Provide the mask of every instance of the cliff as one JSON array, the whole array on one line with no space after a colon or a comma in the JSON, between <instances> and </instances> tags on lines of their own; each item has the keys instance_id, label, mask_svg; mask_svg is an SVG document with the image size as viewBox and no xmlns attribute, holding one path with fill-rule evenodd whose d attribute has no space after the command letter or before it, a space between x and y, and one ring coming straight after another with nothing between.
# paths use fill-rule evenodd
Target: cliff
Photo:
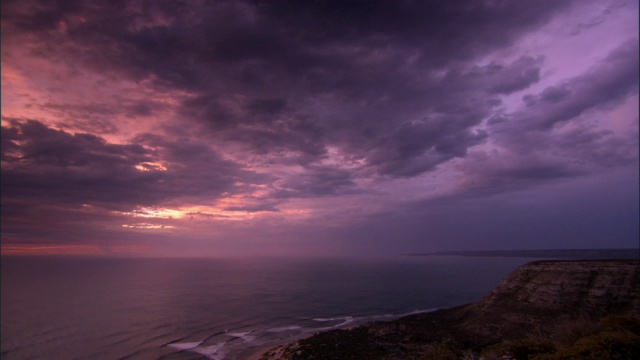
<instances>
[{"instance_id":1,"label":"cliff","mask_svg":"<svg viewBox=\"0 0 640 360\"><path fill-rule=\"evenodd\" d=\"M378 322L347 330L339 330L323 333L271 350L262 356L261 360L290 359L446 359L468 358L473 359L509 359L640 358L640 260L595 260L591 261L542 261L530 263L519 268L481 300L474 304L407 317L389 322Z\"/></svg>"}]
</instances>

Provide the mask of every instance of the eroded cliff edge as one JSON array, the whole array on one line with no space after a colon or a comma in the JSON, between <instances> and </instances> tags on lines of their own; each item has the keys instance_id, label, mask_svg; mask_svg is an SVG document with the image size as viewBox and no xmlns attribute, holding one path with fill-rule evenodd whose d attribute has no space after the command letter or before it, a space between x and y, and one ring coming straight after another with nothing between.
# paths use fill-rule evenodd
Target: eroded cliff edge
<instances>
[{"instance_id":1,"label":"eroded cliff edge","mask_svg":"<svg viewBox=\"0 0 640 360\"><path fill-rule=\"evenodd\" d=\"M270 350L262 356L262 360L291 359L509 359L640 358L640 330L640 260L594 260L590 261L540 261L527 264L517 269L486 296L477 303L404 318L389 322L377 322L352 329L327 332Z\"/></svg>"}]
</instances>

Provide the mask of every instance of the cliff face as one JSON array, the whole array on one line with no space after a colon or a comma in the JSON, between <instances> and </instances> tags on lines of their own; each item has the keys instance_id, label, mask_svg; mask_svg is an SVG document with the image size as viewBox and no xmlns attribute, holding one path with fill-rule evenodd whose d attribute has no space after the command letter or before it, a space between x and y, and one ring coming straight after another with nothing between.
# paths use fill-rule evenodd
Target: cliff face
<instances>
[{"instance_id":1,"label":"cliff face","mask_svg":"<svg viewBox=\"0 0 640 360\"><path fill-rule=\"evenodd\" d=\"M349 330L340 330L316 335L265 354L262 359L387 359L446 358L461 349L479 353L492 346L529 337L534 333L552 338L557 329L554 325L581 322L595 326L602 317L613 314L622 314L640 327L640 260L598 260L594 261L541 261L527 264L517 269L486 296L475 304L407 317L395 321L374 323ZM554 351L567 344L553 344L550 339L545 345L548 352ZM640 343L640 335L631 332L632 343ZM435 355L434 351L441 351L440 355Z\"/></svg>"},{"instance_id":2,"label":"cliff face","mask_svg":"<svg viewBox=\"0 0 640 360\"><path fill-rule=\"evenodd\" d=\"M527 264L517 269L486 296L478 302L460 310L458 316L464 330L469 336L482 337L489 341L500 339L521 337L533 331L540 331L550 323L573 318L586 318L595 319L611 314L620 314L640 318L640 262L635 260L610 261L540 261Z\"/></svg>"},{"instance_id":3,"label":"cliff face","mask_svg":"<svg viewBox=\"0 0 640 360\"><path fill-rule=\"evenodd\" d=\"M602 316L611 313L623 313L634 316L640 315L640 267L638 261L542 261L527 264L519 268L474 306L474 311L487 312L536 313L542 315L570 314L577 315Z\"/></svg>"}]
</instances>

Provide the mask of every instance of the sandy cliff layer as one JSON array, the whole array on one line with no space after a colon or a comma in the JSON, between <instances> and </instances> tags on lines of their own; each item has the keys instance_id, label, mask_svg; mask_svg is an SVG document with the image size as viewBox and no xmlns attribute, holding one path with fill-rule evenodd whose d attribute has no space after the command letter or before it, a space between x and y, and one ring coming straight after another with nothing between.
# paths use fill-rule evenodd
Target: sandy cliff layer
<instances>
[{"instance_id":1,"label":"sandy cliff layer","mask_svg":"<svg viewBox=\"0 0 640 360\"><path fill-rule=\"evenodd\" d=\"M500 284L488 295L474 306L477 311L489 312L498 311L527 312L534 311L550 314L581 311L594 315L603 315L608 313L617 312L640 315L640 267L638 261L541 261L528 264L519 268Z\"/></svg>"},{"instance_id":2,"label":"sandy cliff layer","mask_svg":"<svg viewBox=\"0 0 640 360\"><path fill-rule=\"evenodd\" d=\"M551 322L567 318L598 318L610 314L622 314L633 317L640 317L640 260L621 260L619 261L540 261L527 264L517 269L484 298L460 311L468 332L486 337L497 336L503 339L521 335L545 327Z\"/></svg>"},{"instance_id":3,"label":"sandy cliff layer","mask_svg":"<svg viewBox=\"0 0 640 360\"><path fill-rule=\"evenodd\" d=\"M640 350L640 308L640 260L598 260L593 261L538 261L520 267L486 296L475 304L408 317L390 322L379 322L352 329L327 332L273 350L264 354L262 360L287 359L385 359L458 358L463 354L491 359L492 355L510 358L571 359L573 350L577 357L588 356L579 351L589 351L607 359L606 351L620 353L623 357ZM527 345L522 355L512 348L524 341ZM590 344L588 340L596 344L586 350L580 341ZM591 338L604 335L604 340ZM623 317L612 318L613 313Z\"/></svg>"}]
</instances>

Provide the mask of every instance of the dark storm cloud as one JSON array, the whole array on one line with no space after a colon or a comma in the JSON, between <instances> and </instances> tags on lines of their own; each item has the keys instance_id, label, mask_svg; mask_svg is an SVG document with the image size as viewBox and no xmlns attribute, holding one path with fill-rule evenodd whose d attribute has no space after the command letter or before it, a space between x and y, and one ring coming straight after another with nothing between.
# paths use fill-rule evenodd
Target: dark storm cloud
<instances>
[{"instance_id":1,"label":"dark storm cloud","mask_svg":"<svg viewBox=\"0 0 640 360\"><path fill-rule=\"evenodd\" d=\"M41 42L33 50L47 56L63 51L94 68L122 74L134 80L151 79L161 88L187 90L192 96L183 102L180 114L207 126L215 137L243 143L258 154L293 152L298 154L296 161L306 166L324 158L327 146L333 146L363 160L368 167L382 175L404 177L422 174L455 157L464 156L468 147L478 144L484 136L473 129L497 102L494 95L521 90L538 80L541 58L523 57L510 64L492 63L481 68L467 62L475 56L509 44L521 34L546 20L566 3L557 1L509 2L427 1L423 2L345 1L310 2L288 1L217 1L198 4L179 2L84 2L45 2L32 8L13 1L3 6L5 21L15 32L39 35ZM406 123L423 122L417 136L405 137ZM436 130L428 129L432 122L424 117L436 117ZM317 114L318 108L324 109L324 115ZM453 123L447 126L439 125L444 121ZM310 98L317 104L310 108ZM60 46L49 45L55 40Z\"/></svg>"},{"instance_id":2,"label":"dark storm cloud","mask_svg":"<svg viewBox=\"0 0 640 360\"><path fill-rule=\"evenodd\" d=\"M287 121L279 121L275 123L248 128L241 128L236 131L229 132L223 137L227 140L238 142L248 145L250 149L259 154L272 154L280 157L280 161L284 163L293 163L302 165L306 165L322 157L327 152L321 140L327 130L315 124L312 120L303 118L296 118L298 119Z\"/></svg>"},{"instance_id":3,"label":"dark storm cloud","mask_svg":"<svg viewBox=\"0 0 640 360\"><path fill-rule=\"evenodd\" d=\"M248 108L251 112L257 115L264 114L275 114L279 113L285 109L286 105L286 100L277 98L259 98L255 99L249 103Z\"/></svg>"},{"instance_id":4,"label":"dark storm cloud","mask_svg":"<svg viewBox=\"0 0 640 360\"><path fill-rule=\"evenodd\" d=\"M186 140L166 141L142 137L134 144L119 145L109 143L97 136L83 133L72 134L50 128L40 122L32 120L24 121L5 119L13 126L2 130L2 183L3 199L29 199L38 203L52 203L72 205L91 204L122 210L130 210L138 206L153 206L167 203L183 197L202 197L204 201L214 201L223 193L233 190L235 181L241 176L247 181L252 176L233 163L224 160L203 144ZM155 163L161 153L167 169L163 170ZM135 166L139 166L149 171L139 171Z\"/></svg>"},{"instance_id":5,"label":"dark storm cloud","mask_svg":"<svg viewBox=\"0 0 640 360\"><path fill-rule=\"evenodd\" d=\"M87 133L104 134L113 134L118 132L118 125L112 121L113 117L122 114L129 118L147 117L153 115L155 110L163 108L164 106L152 101L135 101L127 99L114 99L109 102L64 103L59 103L49 102L42 104L34 103L35 107L45 110L57 116L61 119L58 123L61 127L70 127Z\"/></svg>"},{"instance_id":6,"label":"dark storm cloud","mask_svg":"<svg viewBox=\"0 0 640 360\"><path fill-rule=\"evenodd\" d=\"M564 161L557 159L551 159L532 155L527 157L507 156L495 156L483 154L474 154L469 156L462 168L467 177L463 181L460 190L452 196L462 198L477 196L485 196L522 190L537 185L580 176L588 173L582 169L577 169Z\"/></svg>"},{"instance_id":7,"label":"dark storm cloud","mask_svg":"<svg viewBox=\"0 0 640 360\"><path fill-rule=\"evenodd\" d=\"M20 168L21 167L32 168L49 165L53 167L93 167L116 168L120 166L126 166L152 160L148 151L139 145L118 145L108 144L103 138L90 134L72 134L51 128L38 121L33 120L21 121L13 119L2 119L10 123L12 127L3 132L3 141L10 151L5 151L4 146L2 157L12 167Z\"/></svg>"},{"instance_id":8,"label":"dark storm cloud","mask_svg":"<svg viewBox=\"0 0 640 360\"><path fill-rule=\"evenodd\" d=\"M617 135L610 131L604 130L595 130L586 125L552 137L550 141L555 142L554 148L559 149L571 155L571 160L575 163L590 168L595 171L604 169L629 166L638 162L638 128L631 128L629 132L623 135ZM637 116L634 122L638 123Z\"/></svg>"},{"instance_id":9,"label":"dark storm cloud","mask_svg":"<svg viewBox=\"0 0 640 360\"><path fill-rule=\"evenodd\" d=\"M542 58L525 57L521 57L507 67L499 64L493 63L485 67L478 69L479 75L485 77L489 84L489 89L495 92L507 94L524 89L540 80L540 70L543 60Z\"/></svg>"},{"instance_id":10,"label":"dark storm cloud","mask_svg":"<svg viewBox=\"0 0 640 360\"><path fill-rule=\"evenodd\" d=\"M627 120L638 85L637 39L625 44L605 57L602 50L625 39L626 31L637 28L636 5L575 1L496 1L492 0L358 1L237 0L195 1L5 0L2 5L3 89L9 89L2 130L2 229L27 241L31 235L78 243L96 233L97 243L116 238L135 242L156 230L160 234L174 225L173 250L206 238L213 245L268 239L260 244L309 243L309 233L326 244L343 246L345 250L378 248L381 253L412 247L482 244L515 245L514 234L531 245L548 230L558 239L570 235L595 237L593 229L611 230L620 240L637 233L637 220L598 221L602 214L637 214L637 201L629 208L630 183L637 189L637 178L628 174L637 165L638 133ZM616 201L605 207L609 184L618 184ZM593 205L587 221L571 213L587 204ZM616 173L593 188L582 186L598 176ZM170 219L159 212L191 211L183 218ZM541 201L543 208L518 212L522 205ZM565 63L574 58L577 71L593 63L594 67L580 74ZM583 229L578 232L554 229L563 227Z\"/></svg>"},{"instance_id":11,"label":"dark storm cloud","mask_svg":"<svg viewBox=\"0 0 640 360\"><path fill-rule=\"evenodd\" d=\"M274 19L283 24L282 28L315 47L338 43L358 43L365 46L398 45L422 50L420 60L426 63L438 65L453 59L462 59L473 55L478 51L486 51L488 47L506 45L518 32L540 22L559 6L558 2L539 2L523 4L519 2L507 2L429 1L407 2L367 1L335 1L313 2L281 1L258 2L258 8L269 18ZM501 32L508 27L514 32Z\"/></svg>"},{"instance_id":12,"label":"dark storm cloud","mask_svg":"<svg viewBox=\"0 0 640 360\"><path fill-rule=\"evenodd\" d=\"M587 175L595 175L615 169L638 164L638 132L618 136L609 130L600 130L578 125L573 129L558 133L530 135L519 144L511 144L501 153L486 153L478 152L470 154L459 168L465 173L455 194L445 196L445 198L455 197L462 198L474 196L486 196L526 189L545 184L553 183Z\"/></svg>"},{"instance_id":13,"label":"dark storm cloud","mask_svg":"<svg viewBox=\"0 0 640 360\"><path fill-rule=\"evenodd\" d=\"M464 113L461 118L454 115L441 116L418 123L410 123L402 125L393 133L380 140L375 148L367 157L369 164L375 167L379 173L403 177L414 176L433 169L439 164L458 156L466 155L467 148L480 143L487 137L483 131L473 132L468 129L468 122L477 124L482 117Z\"/></svg>"},{"instance_id":14,"label":"dark storm cloud","mask_svg":"<svg viewBox=\"0 0 640 360\"><path fill-rule=\"evenodd\" d=\"M549 86L537 95L528 94L523 97L526 108L509 116L509 121L501 122L495 126L496 134L505 131L510 135L506 138L515 143L522 139L517 135L524 134L530 131L550 131L554 125L570 121L592 109L597 110L623 100L638 91L639 64L638 59L638 42L634 39L623 44L614 50L594 67L584 74L557 85Z\"/></svg>"},{"instance_id":15,"label":"dark storm cloud","mask_svg":"<svg viewBox=\"0 0 640 360\"><path fill-rule=\"evenodd\" d=\"M520 110L510 114L495 116L488 122L492 140L503 147L502 155L477 153L469 157L463 167L466 178L462 195L486 195L527 188L551 181L597 173L613 168L637 164L638 138L637 131L622 135L610 131L591 127L586 119L604 116L598 111L623 101L638 91L638 41L630 41L614 50L603 60L584 74L544 89L538 94L528 94L523 97L524 107ZM569 123L571 128L560 128Z\"/></svg>"},{"instance_id":16,"label":"dark storm cloud","mask_svg":"<svg viewBox=\"0 0 640 360\"><path fill-rule=\"evenodd\" d=\"M235 211L256 212L261 212L265 211L272 212L276 212L281 211L276 207L279 203L267 202L252 205L242 206L232 206L224 208L223 210L228 211Z\"/></svg>"},{"instance_id":17,"label":"dark storm cloud","mask_svg":"<svg viewBox=\"0 0 640 360\"><path fill-rule=\"evenodd\" d=\"M3 4L3 21L18 34L38 35L41 43L34 45L33 51L48 56L65 51L91 66L122 74L136 80L153 79L158 87L188 90L189 96L182 103L178 114L210 128L213 138L241 143L254 153L281 156L281 161L301 164L309 173L303 182L312 195L325 193L317 162L327 157L326 147L332 146L380 175L412 178L454 158L467 156L468 148L486 141L487 134L475 128L501 105L497 95L523 90L539 80L543 57L523 56L508 63L473 64L467 60L506 45L542 22L567 4L563 2L502 2L434 1L403 3L346 1L310 2L284 1L215 1L194 5L179 1L157 2L44 2L35 7L9 1ZM611 54L607 66L572 81L547 88L539 94L524 97L527 107L518 113L493 117L494 132L525 133L525 128L544 129L628 93L637 83L637 52L633 42ZM152 115L155 104L126 104L122 110L135 117ZM86 110L79 105L48 104L77 118L78 112ZM93 114L107 115L117 110L100 104L89 104ZM518 117L516 126L507 119ZM310 99L314 99L316 107L309 107ZM47 44L57 39L59 46Z\"/></svg>"},{"instance_id":18,"label":"dark storm cloud","mask_svg":"<svg viewBox=\"0 0 640 360\"><path fill-rule=\"evenodd\" d=\"M296 198L319 197L341 195L357 192L353 178L353 174L347 170L339 169L327 166L318 166L314 165L307 168L304 173L290 177L282 185L282 190L275 193L274 198Z\"/></svg>"}]
</instances>

